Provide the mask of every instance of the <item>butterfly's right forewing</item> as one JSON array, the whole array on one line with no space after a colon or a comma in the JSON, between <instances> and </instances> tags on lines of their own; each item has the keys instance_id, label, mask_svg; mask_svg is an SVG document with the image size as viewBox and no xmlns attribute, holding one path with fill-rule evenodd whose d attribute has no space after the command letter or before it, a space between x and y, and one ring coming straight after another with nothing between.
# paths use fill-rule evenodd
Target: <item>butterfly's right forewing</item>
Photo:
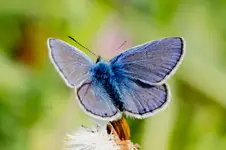
<instances>
[{"instance_id":1,"label":"butterfly's right forewing","mask_svg":"<svg viewBox=\"0 0 226 150\"><path fill-rule=\"evenodd\" d=\"M88 79L89 75L89 70L93 64L92 60L85 54L76 48L67 43L57 39L49 38L47 44L48 44L50 59L51 57L52 62L68 86L72 88L79 87L84 81Z\"/></svg>"},{"instance_id":2,"label":"butterfly's right forewing","mask_svg":"<svg viewBox=\"0 0 226 150\"><path fill-rule=\"evenodd\" d=\"M110 60L110 63L115 72L118 72L130 78L136 79L148 84L155 85L160 85L166 82L169 77L173 75L181 63L185 53L185 42L183 38L177 37L170 38L165 38L149 42L132 48L124 52Z\"/></svg>"}]
</instances>

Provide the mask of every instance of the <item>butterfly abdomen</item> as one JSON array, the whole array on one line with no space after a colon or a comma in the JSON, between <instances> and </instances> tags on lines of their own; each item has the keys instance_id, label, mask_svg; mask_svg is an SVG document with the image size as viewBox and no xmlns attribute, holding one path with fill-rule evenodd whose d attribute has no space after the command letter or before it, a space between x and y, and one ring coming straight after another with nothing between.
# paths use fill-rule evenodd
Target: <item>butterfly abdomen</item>
<instances>
[{"instance_id":1,"label":"butterfly abdomen","mask_svg":"<svg viewBox=\"0 0 226 150\"><path fill-rule=\"evenodd\" d=\"M123 110L123 103L122 103L118 89L116 87L114 74L111 69L109 65L106 63L102 61L100 62L99 62L90 70L93 76L93 80L94 80L102 85L103 87L109 95L112 100L113 104L121 111Z\"/></svg>"}]
</instances>

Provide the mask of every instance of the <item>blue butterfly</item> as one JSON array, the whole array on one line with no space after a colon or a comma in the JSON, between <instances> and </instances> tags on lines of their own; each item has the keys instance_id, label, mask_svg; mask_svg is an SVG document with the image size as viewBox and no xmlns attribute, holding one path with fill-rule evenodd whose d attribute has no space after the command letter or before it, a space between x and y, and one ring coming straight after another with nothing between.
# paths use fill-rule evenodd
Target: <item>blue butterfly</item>
<instances>
[{"instance_id":1,"label":"blue butterfly","mask_svg":"<svg viewBox=\"0 0 226 150\"><path fill-rule=\"evenodd\" d=\"M63 41L52 38L48 39L49 54L52 62L68 86L72 88L76 89L76 95L81 108L89 115L97 119L110 121L118 119L125 113L127 115L136 118L142 119L153 115L167 106L170 101L170 90L166 82L167 79L173 75L182 61L185 54L185 41L180 37L172 37L170 38L165 38L153 41L131 48L115 57L108 62L99 57L95 63L84 53L78 49Z\"/></svg>"}]
</instances>

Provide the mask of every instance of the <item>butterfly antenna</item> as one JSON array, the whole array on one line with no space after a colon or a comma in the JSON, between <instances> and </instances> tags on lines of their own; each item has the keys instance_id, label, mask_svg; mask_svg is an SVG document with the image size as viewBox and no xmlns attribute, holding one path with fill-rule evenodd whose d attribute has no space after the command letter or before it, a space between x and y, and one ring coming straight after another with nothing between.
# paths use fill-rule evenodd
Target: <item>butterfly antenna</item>
<instances>
[{"instance_id":1,"label":"butterfly antenna","mask_svg":"<svg viewBox=\"0 0 226 150\"><path fill-rule=\"evenodd\" d=\"M81 44L72 37L71 36L67 36L79 45L90 52L92 54L97 57L99 57L89 49Z\"/></svg>"},{"instance_id":2,"label":"butterfly antenna","mask_svg":"<svg viewBox=\"0 0 226 150\"><path fill-rule=\"evenodd\" d=\"M123 46L123 44L124 46L127 41L125 41L115 50L118 50L122 48Z\"/></svg>"}]
</instances>

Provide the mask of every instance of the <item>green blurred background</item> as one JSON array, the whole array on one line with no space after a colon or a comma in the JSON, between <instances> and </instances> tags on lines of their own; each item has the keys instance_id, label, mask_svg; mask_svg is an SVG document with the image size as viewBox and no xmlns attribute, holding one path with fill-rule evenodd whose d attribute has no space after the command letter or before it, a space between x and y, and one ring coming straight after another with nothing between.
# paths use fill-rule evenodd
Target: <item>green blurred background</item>
<instances>
[{"instance_id":1,"label":"green blurred background","mask_svg":"<svg viewBox=\"0 0 226 150\"><path fill-rule=\"evenodd\" d=\"M73 90L67 87L50 62L46 43L47 37L55 37L66 41L82 49L66 36L70 35L92 50L107 59L111 58L127 48L155 39L172 36L181 36L185 38L187 51L184 61L175 76L169 80L172 93L172 101L166 110L152 117L142 120L129 120L133 142L140 144L143 150L226 150L226 0L102 0L96 1L84 0L0 0L0 150L61 150L65 133L76 130L81 124L86 125L92 124L89 119L80 109L74 97ZM127 42L120 50L116 49L125 41ZM93 56L89 55L95 60Z\"/></svg>"}]
</instances>

